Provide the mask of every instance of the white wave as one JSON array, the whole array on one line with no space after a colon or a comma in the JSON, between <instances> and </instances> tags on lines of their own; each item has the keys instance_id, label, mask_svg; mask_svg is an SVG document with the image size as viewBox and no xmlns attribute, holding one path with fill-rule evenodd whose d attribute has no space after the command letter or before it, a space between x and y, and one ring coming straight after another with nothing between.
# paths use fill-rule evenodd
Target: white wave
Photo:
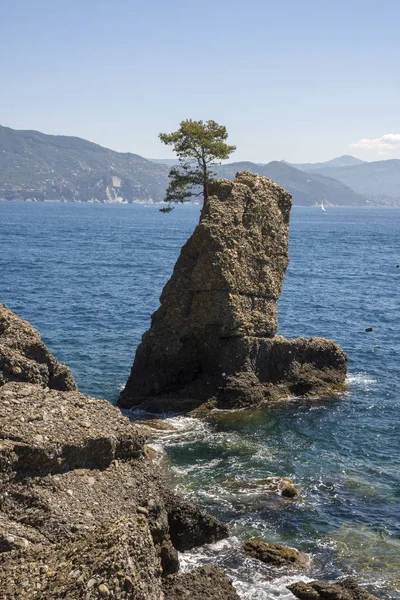
<instances>
[{"instance_id":1,"label":"white wave","mask_svg":"<svg viewBox=\"0 0 400 600\"><path fill-rule=\"evenodd\" d=\"M239 539L233 536L229 538L192 551L179 554L180 565L182 572L188 572L197 567L212 563L221 566L225 569L240 597L244 600L286 600L294 597L286 587L300 579L311 582L312 578L306 576L302 573L300 578L299 573L291 575L285 573L274 571L259 561L247 558L245 554Z\"/></svg>"},{"instance_id":2,"label":"white wave","mask_svg":"<svg viewBox=\"0 0 400 600\"><path fill-rule=\"evenodd\" d=\"M165 455L166 454L164 448L162 444L158 443L154 442L156 443L151 443L147 444L148 447L152 449L156 452L161 455Z\"/></svg>"},{"instance_id":3,"label":"white wave","mask_svg":"<svg viewBox=\"0 0 400 600\"><path fill-rule=\"evenodd\" d=\"M346 383L351 387L355 387L367 391L371 389L377 382L377 380L373 378L365 372L360 372L356 373L350 373L346 378Z\"/></svg>"}]
</instances>

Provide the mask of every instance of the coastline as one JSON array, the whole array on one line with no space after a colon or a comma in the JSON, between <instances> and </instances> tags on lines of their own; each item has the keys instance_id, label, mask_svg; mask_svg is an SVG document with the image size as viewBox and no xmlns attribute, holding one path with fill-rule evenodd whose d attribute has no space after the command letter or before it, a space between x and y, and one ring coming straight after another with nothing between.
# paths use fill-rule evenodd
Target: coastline
<instances>
[{"instance_id":1,"label":"coastline","mask_svg":"<svg viewBox=\"0 0 400 600\"><path fill-rule=\"evenodd\" d=\"M333 576L328 558L343 561L363 583L376 580L383 598L388 567L385 556L397 557L394 524L396 477L388 461L383 471L374 468L380 464L382 452L395 457L397 450L390 447L390 426L396 424L396 380L388 376L395 368L397 311L389 304L380 305L382 293L389 301L396 282L397 239L386 211L351 211L355 218L348 224L345 211L335 220L326 220L320 211L298 211L293 223L293 240L288 278L280 309L281 326L287 335L314 334L320 321L352 356L351 374L354 379L341 401L291 402L262 411L263 419L245 418L240 427L234 415L210 437L182 433L179 443L167 447L176 484L188 496L218 512L228 510L237 497L238 528L246 526L240 515L245 511L250 526L279 542L308 549L326 562L320 575ZM97 212L105 221L84 221L81 231L75 232L75 221L59 219L67 213L62 208L30 211L22 206L10 212L4 224L10 235L4 238L2 298L39 328L52 349L70 365L88 395L114 400L132 357L132 348L148 325L142 314L150 314L158 304L159 291L172 268L179 248L192 229L198 211L178 211L186 218L165 233L165 219L155 219L162 224L152 231L154 210L113 211L115 215L131 214L133 218L108 221L109 209ZM301 489L304 499L295 510L274 509L268 502L261 505L250 490L228 495L220 483L227 471L261 480L271 472L291 476ZM148 232L146 260L136 263L144 228ZM108 230L121 222L123 228L111 246ZM77 244L83 262L77 261L69 240ZM387 527L389 535L373 525L376 518ZM213 497L208 481L211 474L217 482ZM376 333L365 335L364 326L372 324ZM384 229L384 253L377 250ZM39 217L27 227L27 220L33 212ZM133 269L139 273L137 282L129 276ZM110 272L105 269L110 263L114 266L111 279ZM311 281L316 288L317 297L311 293ZM199 553L199 564L209 558ZM127 252L126 240L136 251ZM66 280L72 293L64 293ZM358 521L351 520L351 512L357 513ZM340 281L334 274L341 268ZM279 591L269 586L272 596ZM332 287L341 292L332 296ZM277 436L271 437L271 426Z\"/></svg>"}]
</instances>

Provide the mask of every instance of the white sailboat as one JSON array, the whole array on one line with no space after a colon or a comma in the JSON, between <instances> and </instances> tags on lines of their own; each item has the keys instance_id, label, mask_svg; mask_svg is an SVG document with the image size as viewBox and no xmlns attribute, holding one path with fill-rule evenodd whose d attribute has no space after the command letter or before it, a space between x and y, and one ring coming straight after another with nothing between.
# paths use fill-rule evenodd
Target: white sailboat
<instances>
[{"instance_id":1,"label":"white sailboat","mask_svg":"<svg viewBox=\"0 0 400 600\"><path fill-rule=\"evenodd\" d=\"M326 210L324 206L323 201L321 203L321 207L322 211L326 212Z\"/></svg>"}]
</instances>

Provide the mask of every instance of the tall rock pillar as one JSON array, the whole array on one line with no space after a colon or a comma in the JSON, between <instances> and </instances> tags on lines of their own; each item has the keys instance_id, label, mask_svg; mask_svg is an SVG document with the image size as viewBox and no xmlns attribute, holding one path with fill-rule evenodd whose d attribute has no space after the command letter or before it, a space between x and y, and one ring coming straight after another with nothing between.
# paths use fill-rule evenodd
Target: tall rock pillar
<instances>
[{"instance_id":1,"label":"tall rock pillar","mask_svg":"<svg viewBox=\"0 0 400 600\"><path fill-rule=\"evenodd\" d=\"M140 405L156 411L188 409L210 399L219 406L234 407L255 404L272 397L296 393L318 393L343 383L346 370L346 356L336 345L326 340L287 340L275 336L278 329L277 306L288 262L288 238L291 196L271 180L253 173L240 172L233 181L219 180L211 184L198 226L183 247L172 276L162 292L160 308L153 314L151 328L145 334L137 350L130 377L119 399L119 405L125 407ZM310 353L318 355L322 368L309 366ZM303 379L305 362L310 385Z\"/></svg>"}]
</instances>

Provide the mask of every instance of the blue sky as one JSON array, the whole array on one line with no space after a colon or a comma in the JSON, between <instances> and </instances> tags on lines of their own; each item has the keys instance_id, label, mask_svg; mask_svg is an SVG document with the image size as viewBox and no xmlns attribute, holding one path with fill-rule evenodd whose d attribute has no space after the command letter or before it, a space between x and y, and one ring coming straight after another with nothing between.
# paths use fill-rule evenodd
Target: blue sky
<instances>
[{"instance_id":1,"label":"blue sky","mask_svg":"<svg viewBox=\"0 0 400 600\"><path fill-rule=\"evenodd\" d=\"M167 157L173 154L158 141L158 132L175 130L182 118L213 119L227 126L231 140L238 148L232 159L265 162L282 159L299 162L326 160L341 154L350 153L367 160L400 157L400 0L303 0L250 0L246 2L233 0L163 0L131 1L57 0L2 0L0 23L0 124L19 129L35 129L47 133L79 136L119 151L131 151L149 157Z\"/></svg>"}]
</instances>

